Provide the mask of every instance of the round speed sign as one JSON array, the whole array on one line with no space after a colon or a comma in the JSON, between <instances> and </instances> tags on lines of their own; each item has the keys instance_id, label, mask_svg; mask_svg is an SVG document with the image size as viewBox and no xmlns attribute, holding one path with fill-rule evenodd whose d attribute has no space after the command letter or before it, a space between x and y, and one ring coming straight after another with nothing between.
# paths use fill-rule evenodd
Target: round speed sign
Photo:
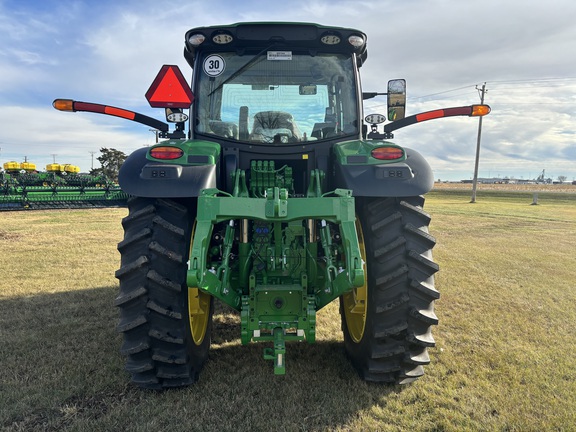
<instances>
[{"instance_id":1,"label":"round speed sign","mask_svg":"<svg viewBox=\"0 0 576 432\"><path fill-rule=\"evenodd\" d=\"M224 72L225 68L225 62L223 58L219 55L210 55L204 60L203 67L205 73L211 77L215 77L220 75Z\"/></svg>"}]
</instances>

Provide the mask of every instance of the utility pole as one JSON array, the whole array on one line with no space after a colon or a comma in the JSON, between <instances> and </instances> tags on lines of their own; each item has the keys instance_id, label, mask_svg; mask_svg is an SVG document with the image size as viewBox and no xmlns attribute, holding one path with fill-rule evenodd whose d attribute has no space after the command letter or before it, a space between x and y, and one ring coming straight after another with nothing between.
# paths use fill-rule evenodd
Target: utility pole
<instances>
[{"instance_id":1,"label":"utility pole","mask_svg":"<svg viewBox=\"0 0 576 432\"><path fill-rule=\"evenodd\" d=\"M97 152L93 151L88 152L91 154L91 170L95 169L93 168L94 154Z\"/></svg>"},{"instance_id":2,"label":"utility pole","mask_svg":"<svg viewBox=\"0 0 576 432\"><path fill-rule=\"evenodd\" d=\"M155 129L150 129L148 130L154 133L155 133L155 143L158 144L159 140L159 130Z\"/></svg>"},{"instance_id":3,"label":"utility pole","mask_svg":"<svg viewBox=\"0 0 576 432\"><path fill-rule=\"evenodd\" d=\"M482 122L483 116L479 116L479 122L477 138L477 142L475 163L472 192L472 195L470 203L476 203L476 194L478 175L479 164L480 146L481 140ZM486 88L486 82L485 81L480 90L477 85L475 89L479 90L481 103L482 105L484 102L484 96L487 91Z\"/></svg>"},{"instance_id":4,"label":"utility pole","mask_svg":"<svg viewBox=\"0 0 576 432\"><path fill-rule=\"evenodd\" d=\"M53 163L55 163L55 159L57 155L58 154L51 154L51 155L53 158Z\"/></svg>"}]
</instances>

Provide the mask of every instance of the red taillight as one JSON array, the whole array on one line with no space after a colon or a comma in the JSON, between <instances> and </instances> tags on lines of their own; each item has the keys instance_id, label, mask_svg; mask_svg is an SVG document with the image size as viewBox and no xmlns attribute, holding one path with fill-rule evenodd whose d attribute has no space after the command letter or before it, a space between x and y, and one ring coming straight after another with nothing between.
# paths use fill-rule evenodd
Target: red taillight
<instances>
[{"instance_id":1,"label":"red taillight","mask_svg":"<svg viewBox=\"0 0 576 432\"><path fill-rule=\"evenodd\" d=\"M166 146L162 146L160 147L156 147L150 150L150 156L157 159L168 160L178 159L183 156L184 152L182 149L176 147Z\"/></svg>"},{"instance_id":2,"label":"red taillight","mask_svg":"<svg viewBox=\"0 0 576 432\"><path fill-rule=\"evenodd\" d=\"M391 160L402 159L404 156L404 149L397 147L379 147L371 150L371 156L376 159L383 160Z\"/></svg>"}]
</instances>

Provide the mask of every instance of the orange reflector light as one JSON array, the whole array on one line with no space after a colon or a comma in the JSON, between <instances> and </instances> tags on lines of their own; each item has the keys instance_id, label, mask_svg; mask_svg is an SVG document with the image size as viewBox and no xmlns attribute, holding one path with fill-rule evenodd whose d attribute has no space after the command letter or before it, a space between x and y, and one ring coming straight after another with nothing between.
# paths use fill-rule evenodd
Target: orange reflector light
<instances>
[{"instance_id":1,"label":"orange reflector light","mask_svg":"<svg viewBox=\"0 0 576 432\"><path fill-rule=\"evenodd\" d=\"M471 116L483 116L489 114L491 110L490 106L486 105L473 105L472 108L472 112Z\"/></svg>"},{"instance_id":2,"label":"orange reflector light","mask_svg":"<svg viewBox=\"0 0 576 432\"><path fill-rule=\"evenodd\" d=\"M404 157L404 150L398 147L379 147L372 150L371 154L375 159L384 160L393 160L400 159Z\"/></svg>"},{"instance_id":3,"label":"orange reflector light","mask_svg":"<svg viewBox=\"0 0 576 432\"><path fill-rule=\"evenodd\" d=\"M183 156L184 152L181 148L166 146L162 146L160 147L156 147L150 150L150 156L157 159L168 160L178 159Z\"/></svg>"},{"instance_id":4,"label":"orange reflector light","mask_svg":"<svg viewBox=\"0 0 576 432\"><path fill-rule=\"evenodd\" d=\"M114 107L106 106L104 110L104 114L115 116L132 120L135 118L136 113L126 110Z\"/></svg>"},{"instance_id":5,"label":"orange reflector light","mask_svg":"<svg viewBox=\"0 0 576 432\"><path fill-rule=\"evenodd\" d=\"M74 111L73 106L74 102L73 100L63 99L57 99L53 101L53 107L58 110L63 111Z\"/></svg>"}]
</instances>

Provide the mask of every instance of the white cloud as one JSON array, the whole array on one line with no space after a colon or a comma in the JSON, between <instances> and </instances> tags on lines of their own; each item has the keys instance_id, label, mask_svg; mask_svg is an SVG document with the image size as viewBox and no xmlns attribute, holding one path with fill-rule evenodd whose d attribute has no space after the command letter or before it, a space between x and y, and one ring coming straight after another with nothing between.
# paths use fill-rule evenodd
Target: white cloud
<instances>
[{"instance_id":1,"label":"white cloud","mask_svg":"<svg viewBox=\"0 0 576 432\"><path fill-rule=\"evenodd\" d=\"M91 168L91 152L96 152L95 157L99 155L100 147L115 148L128 154L140 147L154 143L154 135L144 127L131 130L129 122L86 113L66 113L57 111L51 108L28 108L16 106L0 106L0 118L12 127L3 129L0 139L1 156L3 161L11 160L22 161L26 158L41 168L50 163L56 158L56 162L69 163L80 166L83 172Z\"/></svg>"},{"instance_id":2,"label":"white cloud","mask_svg":"<svg viewBox=\"0 0 576 432\"><path fill-rule=\"evenodd\" d=\"M49 106L55 97L66 97L123 107L156 117L163 115L146 104L144 94L162 64L178 64L187 77L191 71L182 56L184 33L194 27L245 21L303 21L358 28L368 34L368 60L361 70L364 89L368 91L385 91L387 79L403 77L408 81L408 114L449 106L466 105L480 101L473 84L488 82L487 102L494 110L484 121L480 170L527 176L553 166L570 178L575 177L576 74L571 53L576 49L575 2L558 0L555 4L492 0L479 3L448 0L430 0L361 2L312 0L294 0L288 9L285 4L259 0L243 2L225 1L217 6L199 1L176 4L148 0L117 2L106 0L97 2L47 0L37 4L0 2L0 37L5 43L0 48L0 110L3 126L0 137L3 159L8 147L19 149L20 153L33 152L51 162L50 154L69 155L85 167L91 158L87 152L106 146L126 151L151 142L153 136L145 126L99 115L58 113ZM397 143L422 151L439 175L465 176L472 173L476 141L477 121L473 119L444 119L396 131ZM544 78L572 78L563 80L537 81ZM386 101L371 100L371 106Z\"/></svg>"}]
</instances>

